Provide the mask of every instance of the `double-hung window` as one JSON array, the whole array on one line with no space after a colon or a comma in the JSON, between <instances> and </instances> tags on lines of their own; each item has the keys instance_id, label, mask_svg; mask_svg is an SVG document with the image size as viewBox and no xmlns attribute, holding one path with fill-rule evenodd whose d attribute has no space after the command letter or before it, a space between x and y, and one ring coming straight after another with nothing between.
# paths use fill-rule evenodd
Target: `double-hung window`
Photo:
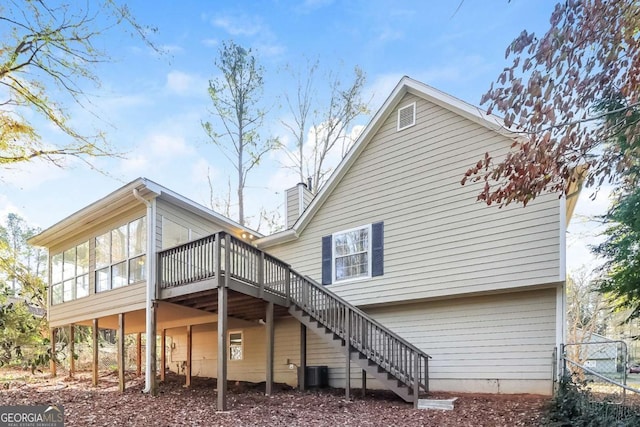
<instances>
[{"instance_id":1,"label":"double-hung window","mask_svg":"<svg viewBox=\"0 0 640 427\"><path fill-rule=\"evenodd\" d=\"M332 265L334 282L353 279L370 277L371 264L370 263L371 259L370 255L371 251L371 225L362 227L333 234L333 248L332 252L333 260Z\"/></svg>"},{"instance_id":2,"label":"double-hung window","mask_svg":"<svg viewBox=\"0 0 640 427\"><path fill-rule=\"evenodd\" d=\"M322 284L327 284L362 279L383 275L383 222L378 222L340 231L324 237L322 241Z\"/></svg>"}]
</instances>

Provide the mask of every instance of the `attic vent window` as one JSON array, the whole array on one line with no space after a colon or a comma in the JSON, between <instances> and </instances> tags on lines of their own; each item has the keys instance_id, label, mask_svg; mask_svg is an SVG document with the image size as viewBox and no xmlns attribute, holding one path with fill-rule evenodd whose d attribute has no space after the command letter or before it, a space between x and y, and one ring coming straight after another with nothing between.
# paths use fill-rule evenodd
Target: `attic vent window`
<instances>
[{"instance_id":1,"label":"attic vent window","mask_svg":"<svg viewBox=\"0 0 640 427\"><path fill-rule=\"evenodd\" d=\"M399 109L398 112L398 117L397 130L400 131L415 125L416 117L416 102L413 103Z\"/></svg>"}]
</instances>

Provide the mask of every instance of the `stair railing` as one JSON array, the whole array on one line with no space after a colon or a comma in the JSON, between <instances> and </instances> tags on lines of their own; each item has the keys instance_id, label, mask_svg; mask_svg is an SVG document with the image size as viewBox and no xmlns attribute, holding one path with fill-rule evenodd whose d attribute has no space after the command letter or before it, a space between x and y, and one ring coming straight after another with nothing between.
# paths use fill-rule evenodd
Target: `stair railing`
<instances>
[{"instance_id":1,"label":"stair railing","mask_svg":"<svg viewBox=\"0 0 640 427\"><path fill-rule=\"evenodd\" d=\"M412 390L416 397L420 390L429 391L429 361L431 357L325 287L293 270L289 265L253 246L224 232L220 232L158 253L158 281L160 290L213 278L217 271L226 275L224 266L228 265L231 278L256 287L261 295L266 292L286 298L286 302L294 304L337 336L349 343L350 348L378 365ZM216 252L220 254L219 260L214 259ZM230 257L227 265L225 257Z\"/></svg>"}]
</instances>

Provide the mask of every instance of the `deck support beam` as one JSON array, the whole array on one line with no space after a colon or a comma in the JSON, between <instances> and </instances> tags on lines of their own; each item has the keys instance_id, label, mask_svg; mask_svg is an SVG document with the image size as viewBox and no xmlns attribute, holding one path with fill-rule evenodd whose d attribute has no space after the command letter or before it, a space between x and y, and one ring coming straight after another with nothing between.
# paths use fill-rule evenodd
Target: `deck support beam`
<instances>
[{"instance_id":1,"label":"deck support beam","mask_svg":"<svg viewBox=\"0 0 640 427\"><path fill-rule=\"evenodd\" d=\"M306 383L307 347L307 327L301 323L300 326L300 363L298 375L298 382L299 390L302 391L306 390Z\"/></svg>"},{"instance_id":2,"label":"deck support beam","mask_svg":"<svg viewBox=\"0 0 640 427\"><path fill-rule=\"evenodd\" d=\"M56 348L57 332L57 328L51 328L50 331L51 356L50 361L50 372L52 377L56 377L57 373L56 358Z\"/></svg>"},{"instance_id":3,"label":"deck support beam","mask_svg":"<svg viewBox=\"0 0 640 427\"><path fill-rule=\"evenodd\" d=\"M351 350L350 337L351 328L350 321L351 321L350 310L346 307L345 320L345 351L346 355L345 372L345 399L350 401L350 391L351 385L350 381L351 367L350 361L351 362L350 356Z\"/></svg>"},{"instance_id":4,"label":"deck support beam","mask_svg":"<svg viewBox=\"0 0 640 427\"><path fill-rule=\"evenodd\" d=\"M161 332L161 345L160 362L161 366L160 375L160 381L163 382L165 381L166 365L166 329L163 328Z\"/></svg>"},{"instance_id":5,"label":"deck support beam","mask_svg":"<svg viewBox=\"0 0 640 427\"><path fill-rule=\"evenodd\" d=\"M137 353L136 358L136 374L139 378L140 377L142 372L141 365L142 367L142 356L141 352L142 348L142 335L139 331L137 334L136 341L136 349Z\"/></svg>"},{"instance_id":6,"label":"deck support beam","mask_svg":"<svg viewBox=\"0 0 640 427\"><path fill-rule=\"evenodd\" d=\"M72 323L69 327L69 377L72 379L75 371L75 328Z\"/></svg>"},{"instance_id":7,"label":"deck support beam","mask_svg":"<svg viewBox=\"0 0 640 427\"><path fill-rule=\"evenodd\" d=\"M267 340L266 369L266 376L265 395L269 396L272 395L273 388L274 348L274 303L270 301L267 305L266 316L266 336Z\"/></svg>"},{"instance_id":8,"label":"deck support beam","mask_svg":"<svg viewBox=\"0 0 640 427\"><path fill-rule=\"evenodd\" d=\"M118 345L117 343L118 350L117 358L118 366L119 389L120 393L125 391L125 335L124 337L125 329L125 317L124 313L118 313Z\"/></svg>"},{"instance_id":9,"label":"deck support beam","mask_svg":"<svg viewBox=\"0 0 640 427\"><path fill-rule=\"evenodd\" d=\"M98 332L99 334L98 325L98 319L94 318L92 326L92 360L92 384L95 388L98 384L99 361Z\"/></svg>"},{"instance_id":10,"label":"deck support beam","mask_svg":"<svg viewBox=\"0 0 640 427\"><path fill-rule=\"evenodd\" d=\"M187 325L187 354L186 358L185 387L190 387L192 380L192 325Z\"/></svg>"}]
</instances>

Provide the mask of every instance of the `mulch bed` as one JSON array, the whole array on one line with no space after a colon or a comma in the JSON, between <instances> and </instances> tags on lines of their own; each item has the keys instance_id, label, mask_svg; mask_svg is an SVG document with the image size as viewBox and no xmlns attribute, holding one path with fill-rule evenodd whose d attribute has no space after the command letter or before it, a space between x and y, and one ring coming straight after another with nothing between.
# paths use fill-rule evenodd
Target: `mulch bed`
<instances>
[{"instance_id":1,"label":"mulch bed","mask_svg":"<svg viewBox=\"0 0 640 427\"><path fill-rule=\"evenodd\" d=\"M431 410L415 410L392 393L383 391L369 391L363 399L359 390L353 390L353 400L345 401L343 390L335 389L300 392L282 384L275 385L273 396L264 396L264 384L229 382L228 412L216 411L215 379L194 378L190 388L184 388L184 377L171 374L159 388L159 396L153 397L142 393L144 379L133 376L128 376L127 389L124 393L117 392L117 376L112 373L101 376L99 387L92 387L89 373L77 373L73 379L63 377L51 378L44 374L34 376L18 371L1 370L0 375L0 404L7 405L63 404L65 413L65 426L280 426L473 426L544 426L545 409L550 397L533 395L505 395L450 393L432 393L431 398L444 398L458 397L453 411Z\"/></svg>"}]
</instances>

